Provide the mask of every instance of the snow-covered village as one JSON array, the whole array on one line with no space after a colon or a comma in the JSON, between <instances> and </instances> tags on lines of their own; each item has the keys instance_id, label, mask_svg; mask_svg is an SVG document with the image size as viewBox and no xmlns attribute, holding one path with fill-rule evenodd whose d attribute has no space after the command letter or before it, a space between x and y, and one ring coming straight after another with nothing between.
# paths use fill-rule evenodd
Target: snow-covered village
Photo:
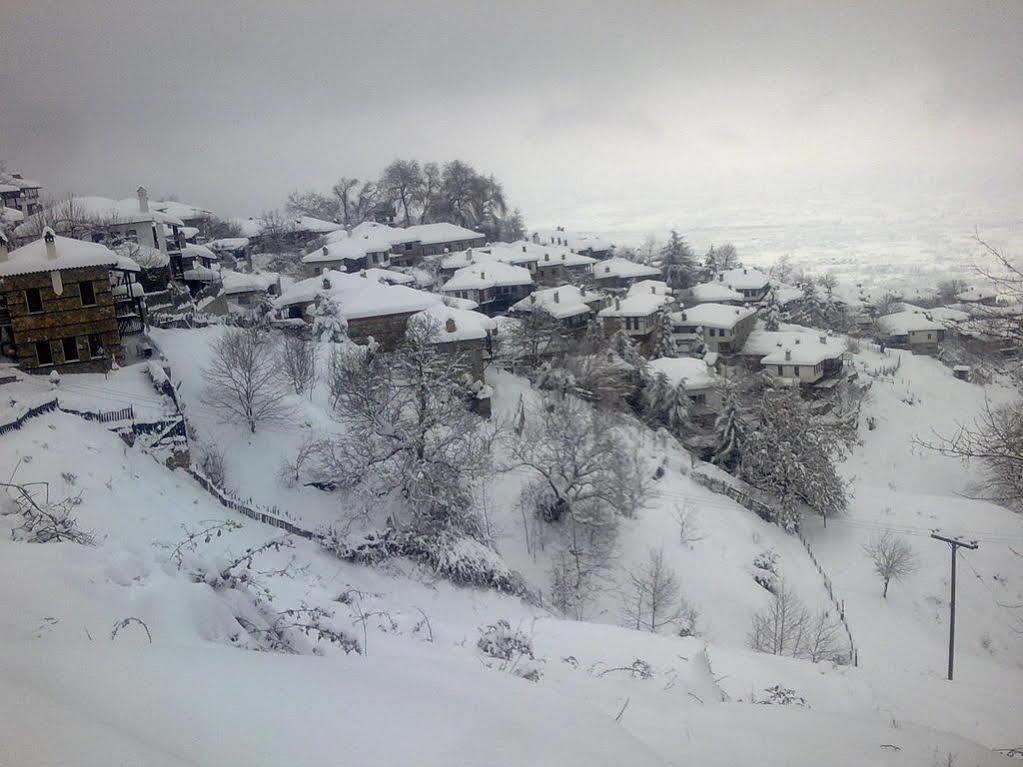
<instances>
[{"instance_id":1,"label":"snow-covered village","mask_svg":"<svg viewBox=\"0 0 1023 767\"><path fill-rule=\"evenodd\" d=\"M486 11L456 2L385 8L258 3L185 9L115 3L1 9L0 190L0 767L151 765L695 766L702 765L954 767L1023 764L1023 747L1023 197L1001 181L1021 168L1021 7L951 3L848 9L799 3L741 13L702 3L543 8L499 4ZM728 93L749 132L663 106L653 87L685 89L695 114ZM923 115L982 82L983 120L963 101L952 126ZM735 58L715 73L678 51ZM792 116L764 101L764 88L794 109ZM904 59L873 55L898 39ZM546 51L545 72L522 51Z\"/></svg>"}]
</instances>

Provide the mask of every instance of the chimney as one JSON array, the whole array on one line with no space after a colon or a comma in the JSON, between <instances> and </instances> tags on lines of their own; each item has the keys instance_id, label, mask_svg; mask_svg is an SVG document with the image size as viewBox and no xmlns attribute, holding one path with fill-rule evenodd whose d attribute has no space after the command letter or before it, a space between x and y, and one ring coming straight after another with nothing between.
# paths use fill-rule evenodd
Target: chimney
<instances>
[{"instance_id":1,"label":"chimney","mask_svg":"<svg viewBox=\"0 0 1023 767\"><path fill-rule=\"evenodd\" d=\"M524 243L522 246L522 251L523 253L527 252L527 247Z\"/></svg>"},{"instance_id":2,"label":"chimney","mask_svg":"<svg viewBox=\"0 0 1023 767\"><path fill-rule=\"evenodd\" d=\"M656 294L656 285L651 284L653 285L650 286L651 290L651 294L657 295Z\"/></svg>"},{"instance_id":3,"label":"chimney","mask_svg":"<svg viewBox=\"0 0 1023 767\"><path fill-rule=\"evenodd\" d=\"M544 261L548 261L550 260L549 255L550 255L549 253L545 253Z\"/></svg>"},{"instance_id":4,"label":"chimney","mask_svg":"<svg viewBox=\"0 0 1023 767\"><path fill-rule=\"evenodd\" d=\"M683 322L686 322L687 320L687 315L685 311L684 310L681 314L681 318Z\"/></svg>"},{"instance_id":5,"label":"chimney","mask_svg":"<svg viewBox=\"0 0 1023 767\"><path fill-rule=\"evenodd\" d=\"M328 247L323 245L322 249L322 253L325 257L329 254Z\"/></svg>"},{"instance_id":6,"label":"chimney","mask_svg":"<svg viewBox=\"0 0 1023 767\"><path fill-rule=\"evenodd\" d=\"M530 303L531 305L535 305L536 301L536 294L531 292L530 297Z\"/></svg>"},{"instance_id":7,"label":"chimney","mask_svg":"<svg viewBox=\"0 0 1023 767\"><path fill-rule=\"evenodd\" d=\"M445 328L447 333L454 333L456 330L456 323L453 317L448 317L445 324Z\"/></svg>"},{"instance_id":8,"label":"chimney","mask_svg":"<svg viewBox=\"0 0 1023 767\"><path fill-rule=\"evenodd\" d=\"M719 273L718 276L719 282L723 282L723 273Z\"/></svg>"},{"instance_id":9,"label":"chimney","mask_svg":"<svg viewBox=\"0 0 1023 767\"><path fill-rule=\"evenodd\" d=\"M827 343L827 338L824 334L820 335L820 341L823 345Z\"/></svg>"},{"instance_id":10,"label":"chimney","mask_svg":"<svg viewBox=\"0 0 1023 767\"><path fill-rule=\"evenodd\" d=\"M137 194L139 205L139 212L149 212L148 192L144 186L140 185L137 190Z\"/></svg>"},{"instance_id":11,"label":"chimney","mask_svg":"<svg viewBox=\"0 0 1023 767\"><path fill-rule=\"evenodd\" d=\"M481 270L480 273L480 278L481 280L485 279L485 272Z\"/></svg>"},{"instance_id":12,"label":"chimney","mask_svg":"<svg viewBox=\"0 0 1023 767\"><path fill-rule=\"evenodd\" d=\"M748 270L747 268L743 268L743 275L748 274Z\"/></svg>"},{"instance_id":13,"label":"chimney","mask_svg":"<svg viewBox=\"0 0 1023 767\"><path fill-rule=\"evenodd\" d=\"M0 262L6 261L9 251L9 243L7 237L0 231Z\"/></svg>"},{"instance_id":14,"label":"chimney","mask_svg":"<svg viewBox=\"0 0 1023 767\"><path fill-rule=\"evenodd\" d=\"M798 338L796 338L794 342L796 346L800 344L800 339Z\"/></svg>"},{"instance_id":15,"label":"chimney","mask_svg":"<svg viewBox=\"0 0 1023 767\"><path fill-rule=\"evenodd\" d=\"M615 308L616 310L620 310L620 299L616 297L615 300Z\"/></svg>"},{"instance_id":16,"label":"chimney","mask_svg":"<svg viewBox=\"0 0 1023 767\"><path fill-rule=\"evenodd\" d=\"M791 354L792 354L790 349L786 349L785 352L785 360L787 361L791 361Z\"/></svg>"},{"instance_id":17,"label":"chimney","mask_svg":"<svg viewBox=\"0 0 1023 767\"><path fill-rule=\"evenodd\" d=\"M43 233L43 237L45 244L48 261L57 259L57 252L55 242L55 236L54 232L50 227L46 227Z\"/></svg>"},{"instance_id":18,"label":"chimney","mask_svg":"<svg viewBox=\"0 0 1023 767\"><path fill-rule=\"evenodd\" d=\"M555 290L553 294L553 297L554 303L560 303L559 295L559 291Z\"/></svg>"}]
</instances>

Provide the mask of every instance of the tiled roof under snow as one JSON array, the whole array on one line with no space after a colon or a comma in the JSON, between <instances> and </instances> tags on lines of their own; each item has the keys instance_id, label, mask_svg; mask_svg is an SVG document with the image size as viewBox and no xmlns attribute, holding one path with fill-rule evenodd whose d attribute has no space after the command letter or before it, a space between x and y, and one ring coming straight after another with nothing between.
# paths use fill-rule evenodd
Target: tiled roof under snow
<instances>
[{"instance_id":1,"label":"tiled roof under snow","mask_svg":"<svg viewBox=\"0 0 1023 767\"><path fill-rule=\"evenodd\" d=\"M738 307L715 303L703 303L687 309L677 315L681 322L708 327L731 329L740 321L755 314L755 310L747 307Z\"/></svg>"},{"instance_id":2,"label":"tiled roof under snow","mask_svg":"<svg viewBox=\"0 0 1023 767\"><path fill-rule=\"evenodd\" d=\"M753 268L742 267L725 271L719 274L720 278L720 282L736 290L761 290L767 287L770 282L769 276Z\"/></svg>"},{"instance_id":3,"label":"tiled roof under snow","mask_svg":"<svg viewBox=\"0 0 1023 767\"><path fill-rule=\"evenodd\" d=\"M43 237L10 252L5 260L0 261L0 277L100 266L116 268L119 262L120 257L104 245L60 236L54 236L52 258Z\"/></svg>"},{"instance_id":4,"label":"tiled roof under snow","mask_svg":"<svg viewBox=\"0 0 1023 767\"><path fill-rule=\"evenodd\" d=\"M490 317L475 311L452 307L442 304L435 304L414 315L409 322L429 322L434 328L431 340L435 343L440 343L483 339L497 327L497 323Z\"/></svg>"},{"instance_id":5,"label":"tiled roof under snow","mask_svg":"<svg viewBox=\"0 0 1023 767\"><path fill-rule=\"evenodd\" d=\"M695 285L690 290L690 295L696 303L741 301L745 298L740 293L721 282L715 281Z\"/></svg>"},{"instance_id":6,"label":"tiled roof under snow","mask_svg":"<svg viewBox=\"0 0 1023 767\"><path fill-rule=\"evenodd\" d=\"M444 303L440 296L404 286L387 284L362 274L352 274L328 270L323 274L297 282L285 290L281 296L274 301L275 308L279 309L292 305L313 302L318 295L328 295L338 303L342 316L351 319L419 312L432 306Z\"/></svg>"},{"instance_id":7,"label":"tiled roof under snow","mask_svg":"<svg viewBox=\"0 0 1023 767\"><path fill-rule=\"evenodd\" d=\"M682 357L684 358L659 358L648 361L652 372L664 374L674 386L684 382L686 390L706 389L715 384L718 377L704 359Z\"/></svg>"},{"instance_id":8,"label":"tiled roof under snow","mask_svg":"<svg viewBox=\"0 0 1023 767\"><path fill-rule=\"evenodd\" d=\"M620 299L615 298L611 305L599 312L598 317L644 317L655 313L664 305L670 302L670 296L646 293L633 294Z\"/></svg>"},{"instance_id":9,"label":"tiled roof under snow","mask_svg":"<svg viewBox=\"0 0 1023 767\"><path fill-rule=\"evenodd\" d=\"M842 339L820 333L793 331L778 331L754 330L749 336L740 354L747 356L762 357L773 354L780 349L812 348L827 352L822 359L841 357L845 349ZM825 340L821 341L822 336Z\"/></svg>"},{"instance_id":10,"label":"tiled roof under snow","mask_svg":"<svg viewBox=\"0 0 1023 767\"><path fill-rule=\"evenodd\" d=\"M221 270L221 277L224 294L236 294L261 291L265 292L278 281L279 277L276 273L242 273L231 270Z\"/></svg>"},{"instance_id":11,"label":"tiled roof under snow","mask_svg":"<svg viewBox=\"0 0 1023 767\"><path fill-rule=\"evenodd\" d=\"M905 335L911 332L938 330L943 330L944 326L928 318L926 313L921 310L905 310L896 313L880 317L877 322L883 329L891 335Z\"/></svg>"},{"instance_id":12,"label":"tiled roof under snow","mask_svg":"<svg viewBox=\"0 0 1023 767\"><path fill-rule=\"evenodd\" d=\"M593 266L593 272L596 279L621 278L644 277L653 277L661 274L657 268L637 263L621 257L616 257L596 262Z\"/></svg>"},{"instance_id":13,"label":"tiled roof under snow","mask_svg":"<svg viewBox=\"0 0 1023 767\"><path fill-rule=\"evenodd\" d=\"M589 313L591 308L589 304L602 299L602 294L590 291L585 291L574 285L564 285L559 287L537 290L511 307L511 311L516 312L529 313L539 310L544 310L555 318L562 319Z\"/></svg>"},{"instance_id":14,"label":"tiled roof under snow","mask_svg":"<svg viewBox=\"0 0 1023 767\"><path fill-rule=\"evenodd\" d=\"M461 268L440 289L444 291L465 290L478 290L501 286L528 285L533 283L532 276L528 269L494 260Z\"/></svg>"}]
</instances>

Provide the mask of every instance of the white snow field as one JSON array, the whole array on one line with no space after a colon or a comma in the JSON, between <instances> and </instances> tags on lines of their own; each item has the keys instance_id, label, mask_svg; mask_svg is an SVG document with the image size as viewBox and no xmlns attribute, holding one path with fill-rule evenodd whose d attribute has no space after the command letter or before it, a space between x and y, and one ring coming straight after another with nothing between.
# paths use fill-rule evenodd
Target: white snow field
<instances>
[{"instance_id":1,"label":"white snow field","mask_svg":"<svg viewBox=\"0 0 1023 767\"><path fill-rule=\"evenodd\" d=\"M191 580L190 565L216 566L282 533L224 509L185 473L169 469L98 424L59 411L42 415L0 438L0 467L16 467L18 481L49 481L52 497L82 493L76 514L98 545L34 544L11 540L9 516L0 521L0 765L220 764L527 765L859 765L1012 764L993 750L1020 745L1023 648L1013 613L995 604L1023 602L1020 560L1008 548L1023 546L1021 518L995 506L961 497L979 471L916 449L911 440L976 412L986 394L1001 402L1011 390L960 382L935 361L906 354L894 380L875 380L865 411L878 421L842 469L855 483L850 515L823 525L808 519L805 531L845 605L860 654L859 668L758 654L745 647L751 616L769 601L751 575L752 559L767 549L778 553L781 573L812 609L828 604L823 583L799 540L692 480L687 452L637 427L635 448L654 465L667 462L656 499L636 519L623 521L612 580L619 585L655 546L679 574L685 596L700 609L699 638L655 635L621 627L621 595L611 583L584 621L567 621L511 596L454 586L401 559L375 568L342 563L312 541L295 538L293 547L269 552L256 563L279 611L306 606L331 610L330 625L360 640L362 655L308 639L301 656L247 650L231 593ZM326 412L324 391L294 402L300 414L290 423L249 433L243 425L223 423L199 401L208 344L218 329L156 332L200 441L215 440L227 450L228 483L259 504L275 505L312 530L341 518L344 497L306 487L284 488L275 477L279 465L311 433L339 428ZM527 551L515 502L523 477L513 473L498 476L488 489L499 553L537 590L547 589L549 561ZM887 601L859 546L880 526L906 534L922 563L909 581L892 584ZM977 536L981 547L960 560L956 681L944 680L949 550L926 535L934 525ZM535 683L518 677L476 649L481 629L501 618L530 637L542 674ZM124 370L101 384L66 375L58 390L107 410L137 398L158 409L160 402ZM514 412L520 398L532 396L522 378L490 371L496 418ZM227 519L242 527L199 544L180 570L170 552L188 533ZM808 707L755 704L774 684L795 690ZM685 506L698 533L681 544L674 511ZM856 354L863 376L883 363L879 354ZM130 616L147 624L130 623L111 638L115 625Z\"/></svg>"}]
</instances>

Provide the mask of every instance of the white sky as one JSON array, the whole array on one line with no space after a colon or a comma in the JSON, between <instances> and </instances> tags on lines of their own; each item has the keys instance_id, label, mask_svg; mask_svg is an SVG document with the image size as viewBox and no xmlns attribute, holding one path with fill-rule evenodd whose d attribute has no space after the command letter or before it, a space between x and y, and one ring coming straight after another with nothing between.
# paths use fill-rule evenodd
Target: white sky
<instances>
[{"instance_id":1,"label":"white sky","mask_svg":"<svg viewBox=\"0 0 1023 767\"><path fill-rule=\"evenodd\" d=\"M983 196L1017 195L1023 158L1023 2L753 2L726 10L717 2L455 2L373 3L177 0L171 3L83 0L67 2L0 0L0 158L55 191L128 197L137 184L230 214L251 214L280 205L290 189L328 186L340 175L373 176L395 156L442 160L459 157L497 175L530 223L623 226L638 218L685 227L688 212L722 199L774 202L812 192L864 194L903 199L943 188Z\"/></svg>"}]
</instances>

